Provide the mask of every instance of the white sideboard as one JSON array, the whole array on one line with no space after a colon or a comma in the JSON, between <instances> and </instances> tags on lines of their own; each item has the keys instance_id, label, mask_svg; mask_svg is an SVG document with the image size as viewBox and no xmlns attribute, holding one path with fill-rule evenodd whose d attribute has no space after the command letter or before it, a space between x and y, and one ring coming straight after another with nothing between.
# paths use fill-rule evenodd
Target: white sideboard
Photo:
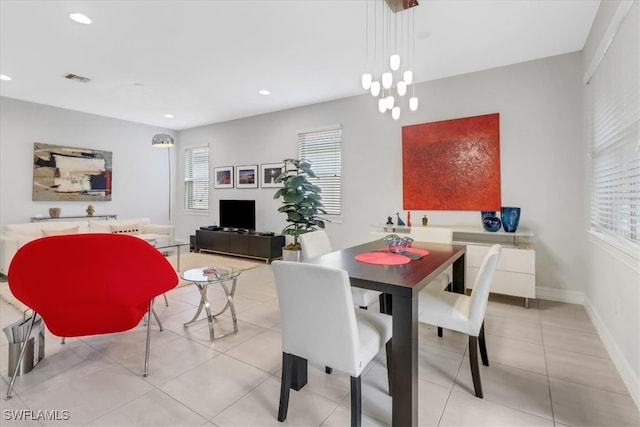
<instances>
[{"instance_id":1,"label":"white sideboard","mask_svg":"<svg viewBox=\"0 0 640 427\"><path fill-rule=\"evenodd\" d=\"M490 246L499 242L503 247L490 292L524 298L525 307L528 307L528 298L535 298L535 250L532 244L528 242L534 235L528 230L519 230L514 233L508 233L503 231L493 232L484 231L482 227L464 226L445 226L453 230L454 244L463 244L467 245L466 264L466 283L468 288L472 288L483 260ZM390 226L381 225L372 227L374 231L370 231L370 239L378 239L390 234L409 235L411 227L401 226Z\"/></svg>"}]
</instances>

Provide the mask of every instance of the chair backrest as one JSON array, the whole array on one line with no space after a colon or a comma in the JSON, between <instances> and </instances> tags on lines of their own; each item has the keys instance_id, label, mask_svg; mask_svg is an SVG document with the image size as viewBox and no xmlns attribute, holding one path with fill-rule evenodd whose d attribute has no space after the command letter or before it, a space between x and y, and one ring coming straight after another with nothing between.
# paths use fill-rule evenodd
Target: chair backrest
<instances>
[{"instance_id":1,"label":"chair backrest","mask_svg":"<svg viewBox=\"0 0 640 427\"><path fill-rule=\"evenodd\" d=\"M489 250L483 261L473 287L471 294L470 310L469 319L471 327L476 334L479 332L483 322L487 306L491 286L501 252L502 246L498 244L494 244Z\"/></svg>"},{"instance_id":2,"label":"chair backrest","mask_svg":"<svg viewBox=\"0 0 640 427\"><path fill-rule=\"evenodd\" d=\"M303 263L280 261L274 261L272 265L275 277L280 309L283 352L296 355L339 370L358 377L365 364L357 362L359 343L358 333L348 273L343 270Z\"/></svg>"},{"instance_id":3,"label":"chair backrest","mask_svg":"<svg viewBox=\"0 0 640 427\"><path fill-rule=\"evenodd\" d=\"M333 251L327 234L323 229L303 234L299 238L303 259L307 259L322 255Z\"/></svg>"},{"instance_id":4,"label":"chair backrest","mask_svg":"<svg viewBox=\"0 0 640 427\"><path fill-rule=\"evenodd\" d=\"M449 228L435 227L411 227L410 233L410 237L416 241L420 241L438 243L449 243L449 244L453 242L453 230Z\"/></svg>"},{"instance_id":5,"label":"chair backrest","mask_svg":"<svg viewBox=\"0 0 640 427\"><path fill-rule=\"evenodd\" d=\"M8 273L9 286L14 296L41 315L50 331L57 336L69 337L118 332L128 330L138 325L148 308L151 299L175 287L178 282L178 276L169 262L160 252L147 242L137 237L122 234L90 233L44 237L34 240L22 246L17 252L11 262Z\"/></svg>"}]
</instances>

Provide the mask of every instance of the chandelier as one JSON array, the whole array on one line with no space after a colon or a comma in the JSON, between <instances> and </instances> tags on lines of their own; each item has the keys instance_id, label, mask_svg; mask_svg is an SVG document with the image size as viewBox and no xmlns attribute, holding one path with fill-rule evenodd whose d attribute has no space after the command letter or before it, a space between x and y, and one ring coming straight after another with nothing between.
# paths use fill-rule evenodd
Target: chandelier
<instances>
[{"instance_id":1,"label":"chandelier","mask_svg":"<svg viewBox=\"0 0 640 427\"><path fill-rule=\"evenodd\" d=\"M383 113L390 111L393 119L398 120L400 116L401 104L408 104L410 111L416 111L418 107L418 99L415 94L413 81L414 77L412 69L415 65L415 12L414 7L418 5L418 0L366 0L366 51L367 71L362 75L361 82L364 89L370 92L373 97L377 99L379 112ZM406 96L411 88L411 95ZM402 101L408 97L408 102Z\"/></svg>"}]
</instances>

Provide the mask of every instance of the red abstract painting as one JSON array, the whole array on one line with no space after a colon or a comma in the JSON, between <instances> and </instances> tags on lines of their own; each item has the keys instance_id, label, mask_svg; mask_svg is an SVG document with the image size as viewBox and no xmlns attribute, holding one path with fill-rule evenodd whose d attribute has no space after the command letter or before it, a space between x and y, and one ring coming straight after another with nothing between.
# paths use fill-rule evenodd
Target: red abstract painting
<instances>
[{"instance_id":1,"label":"red abstract painting","mask_svg":"<svg viewBox=\"0 0 640 427\"><path fill-rule=\"evenodd\" d=\"M500 210L501 203L499 117L498 113L402 127L403 161L403 210Z\"/></svg>"}]
</instances>

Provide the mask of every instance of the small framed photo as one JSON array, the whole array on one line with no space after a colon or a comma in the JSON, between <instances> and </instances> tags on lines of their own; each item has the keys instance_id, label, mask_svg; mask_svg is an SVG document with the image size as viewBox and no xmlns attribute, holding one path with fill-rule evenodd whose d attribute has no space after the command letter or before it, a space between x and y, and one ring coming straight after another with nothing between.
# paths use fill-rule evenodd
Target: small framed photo
<instances>
[{"instance_id":1,"label":"small framed photo","mask_svg":"<svg viewBox=\"0 0 640 427\"><path fill-rule=\"evenodd\" d=\"M258 165L244 165L242 166L236 166L236 188L258 188Z\"/></svg>"},{"instance_id":2,"label":"small framed photo","mask_svg":"<svg viewBox=\"0 0 640 427\"><path fill-rule=\"evenodd\" d=\"M233 166L226 167L214 167L214 188L219 189L230 188L234 188L234 183Z\"/></svg>"},{"instance_id":3,"label":"small framed photo","mask_svg":"<svg viewBox=\"0 0 640 427\"><path fill-rule=\"evenodd\" d=\"M281 187L284 185L281 183L276 183L275 181L278 176L283 172L284 168L284 163L272 163L268 164L261 164L261 188L274 188Z\"/></svg>"}]
</instances>

